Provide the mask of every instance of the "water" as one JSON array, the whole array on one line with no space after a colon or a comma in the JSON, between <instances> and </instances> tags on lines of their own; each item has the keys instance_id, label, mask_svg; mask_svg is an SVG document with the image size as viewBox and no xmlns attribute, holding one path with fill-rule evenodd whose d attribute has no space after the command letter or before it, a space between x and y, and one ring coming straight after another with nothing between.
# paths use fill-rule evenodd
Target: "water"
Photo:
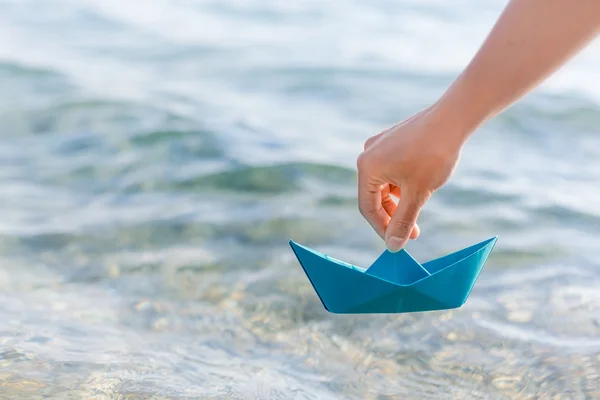
<instances>
[{"instance_id":1,"label":"water","mask_svg":"<svg viewBox=\"0 0 600 400\"><path fill-rule=\"evenodd\" d=\"M290 238L344 261L366 268L384 247L357 211L354 164L365 139L434 101L470 58L505 3L500 1L399 1L351 2L211 1L3 0L0 4L0 390L1 398L246 399L562 398L585 399L600 397L600 253L597 236L600 229L600 108L598 43L593 45L533 94L482 128L468 145L453 180L431 199L421 217L422 237L408 248L422 262L498 234L500 239L465 307L454 311L396 316L335 316L325 311L286 243Z\"/></svg>"}]
</instances>

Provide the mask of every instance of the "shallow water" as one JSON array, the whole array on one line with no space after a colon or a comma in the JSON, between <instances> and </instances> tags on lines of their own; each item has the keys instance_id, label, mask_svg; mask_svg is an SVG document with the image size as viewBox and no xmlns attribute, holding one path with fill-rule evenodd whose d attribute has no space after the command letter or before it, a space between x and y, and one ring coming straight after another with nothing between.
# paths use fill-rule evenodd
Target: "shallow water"
<instances>
[{"instance_id":1,"label":"shallow water","mask_svg":"<svg viewBox=\"0 0 600 400\"><path fill-rule=\"evenodd\" d=\"M398 1L352 2L203 1L5 0L0 3L0 394L1 398L306 399L600 398L600 256L597 234L600 230L600 122L597 43L536 92L482 128L468 145L454 178L429 202L421 218L422 237L407 248L422 262L498 234L499 240L466 305L458 310L396 316L339 316L326 313L286 243L291 239L366 268L384 247L357 212L354 163L365 139L433 101L470 58L505 2Z\"/></svg>"}]
</instances>

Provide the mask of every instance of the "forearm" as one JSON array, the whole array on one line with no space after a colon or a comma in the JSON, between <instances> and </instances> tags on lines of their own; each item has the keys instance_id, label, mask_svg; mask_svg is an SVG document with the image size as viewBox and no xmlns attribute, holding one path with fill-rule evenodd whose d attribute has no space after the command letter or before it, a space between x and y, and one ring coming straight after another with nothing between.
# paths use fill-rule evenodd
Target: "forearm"
<instances>
[{"instance_id":1,"label":"forearm","mask_svg":"<svg viewBox=\"0 0 600 400\"><path fill-rule=\"evenodd\" d=\"M436 107L451 118L457 127L457 131L463 142L475 128L504 109L527 93L568 60L597 35L600 27L600 0L511 0L480 49L468 66L442 97Z\"/></svg>"}]
</instances>

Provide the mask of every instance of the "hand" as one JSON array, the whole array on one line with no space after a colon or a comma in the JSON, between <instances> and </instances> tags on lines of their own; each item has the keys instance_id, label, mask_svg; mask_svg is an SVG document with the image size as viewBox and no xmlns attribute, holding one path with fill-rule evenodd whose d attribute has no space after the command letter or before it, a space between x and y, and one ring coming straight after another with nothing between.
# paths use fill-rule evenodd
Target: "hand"
<instances>
[{"instance_id":1,"label":"hand","mask_svg":"<svg viewBox=\"0 0 600 400\"><path fill-rule=\"evenodd\" d=\"M410 238L416 239L420 231L416 223L420 211L432 194L448 180L458 162L462 145L476 128L524 95L574 55L600 33L600 2L596 0L511 0L474 58L434 106L369 139L357 161L359 173L359 209L380 236L385 239L390 251L399 251ZM391 196L400 197L397 206Z\"/></svg>"},{"instance_id":2,"label":"hand","mask_svg":"<svg viewBox=\"0 0 600 400\"><path fill-rule=\"evenodd\" d=\"M444 121L433 106L367 140L364 147L364 152L357 158L359 198L359 210L378 234L385 240L389 251L396 252L404 247L409 238L416 239L421 232L416 222L421 209L436 190L446 183L458 162L463 141L464 135L453 128L449 120ZM391 196L397 197L399 201L395 203Z\"/></svg>"}]
</instances>

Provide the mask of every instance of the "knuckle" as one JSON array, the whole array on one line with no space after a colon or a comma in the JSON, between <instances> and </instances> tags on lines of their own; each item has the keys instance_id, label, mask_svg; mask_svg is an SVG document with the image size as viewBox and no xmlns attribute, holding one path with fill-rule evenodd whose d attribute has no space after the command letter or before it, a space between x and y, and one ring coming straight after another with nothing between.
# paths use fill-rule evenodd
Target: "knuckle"
<instances>
[{"instance_id":1,"label":"knuckle","mask_svg":"<svg viewBox=\"0 0 600 400\"><path fill-rule=\"evenodd\" d=\"M373 208L368 205L364 203L359 202L358 209L359 207L359 212L365 217L367 217L373 215L375 211Z\"/></svg>"},{"instance_id":2,"label":"knuckle","mask_svg":"<svg viewBox=\"0 0 600 400\"><path fill-rule=\"evenodd\" d=\"M404 233L408 234L412 227L412 223L408 222L404 220L400 220L394 224L395 231L399 233Z\"/></svg>"},{"instance_id":3,"label":"knuckle","mask_svg":"<svg viewBox=\"0 0 600 400\"><path fill-rule=\"evenodd\" d=\"M359 204L358 208L360 213L363 217L366 217L368 215L364 206L365 205Z\"/></svg>"},{"instance_id":4,"label":"knuckle","mask_svg":"<svg viewBox=\"0 0 600 400\"><path fill-rule=\"evenodd\" d=\"M362 152L357 158L356 165L357 163L357 169L360 171L364 171L368 169L371 162L370 159L371 158L368 153L364 152Z\"/></svg>"},{"instance_id":5,"label":"knuckle","mask_svg":"<svg viewBox=\"0 0 600 400\"><path fill-rule=\"evenodd\" d=\"M358 210L364 218L365 214L365 208L364 204L362 204L359 200L358 205Z\"/></svg>"}]
</instances>

